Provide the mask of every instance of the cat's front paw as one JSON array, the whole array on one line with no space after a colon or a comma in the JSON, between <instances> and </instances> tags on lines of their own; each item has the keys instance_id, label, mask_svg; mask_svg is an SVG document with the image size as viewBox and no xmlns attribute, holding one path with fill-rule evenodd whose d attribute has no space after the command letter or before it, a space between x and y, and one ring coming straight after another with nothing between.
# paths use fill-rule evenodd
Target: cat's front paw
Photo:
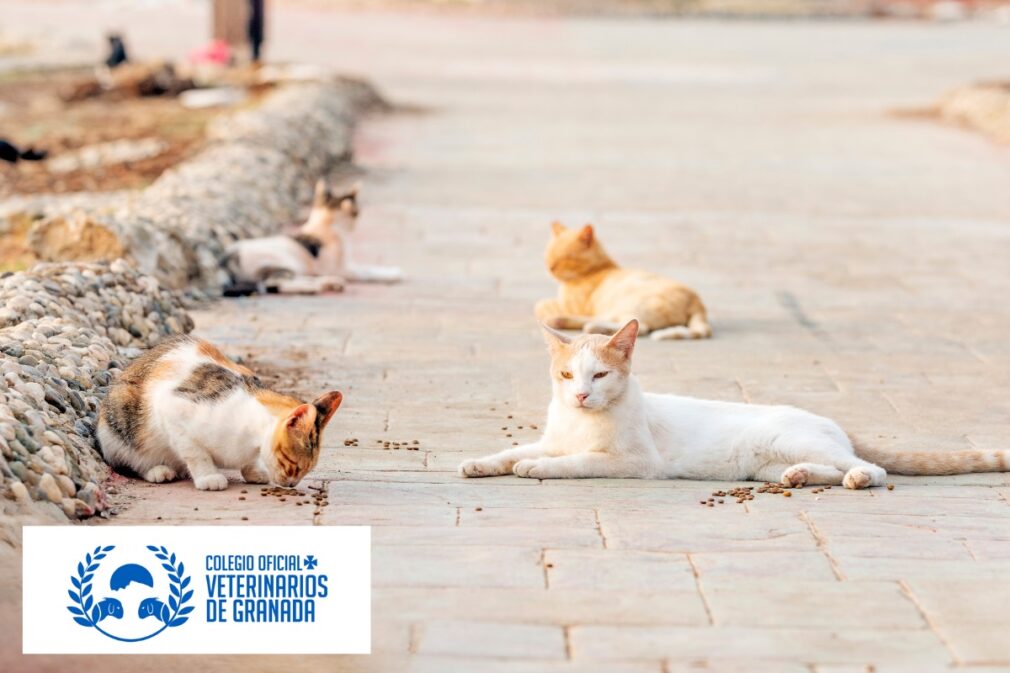
<instances>
[{"instance_id":1,"label":"cat's front paw","mask_svg":"<svg viewBox=\"0 0 1010 673\"><path fill-rule=\"evenodd\" d=\"M551 476L548 472L549 468L545 465L543 460L539 459L526 459L518 461L513 467L512 471L516 476L528 478L535 478L539 479L548 478Z\"/></svg>"},{"instance_id":2,"label":"cat's front paw","mask_svg":"<svg viewBox=\"0 0 1010 673\"><path fill-rule=\"evenodd\" d=\"M154 483L160 483L172 481L177 477L177 473L170 467L163 465L158 465L146 471L143 475L144 480Z\"/></svg>"},{"instance_id":3,"label":"cat's front paw","mask_svg":"<svg viewBox=\"0 0 1010 673\"><path fill-rule=\"evenodd\" d=\"M594 320L586 323L583 327L583 332L590 334L595 334L610 335L614 334L617 328L615 326L612 322L598 320Z\"/></svg>"},{"instance_id":4,"label":"cat's front paw","mask_svg":"<svg viewBox=\"0 0 1010 673\"><path fill-rule=\"evenodd\" d=\"M786 469L780 480L783 486L799 488L805 486L809 481L811 477L810 472L805 468L801 466L794 466Z\"/></svg>"},{"instance_id":5,"label":"cat's front paw","mask_svg":"<svg viewBox=\"0 0 1010 673\"><path fill-rule=\"evenodd\" d=\"M244 482L252 484L265 484L270 482L270 478L266 471L259 467L254 465L242 468L241 472Z\"/></svg>"},{"instance_id":6,"label":"cat's front paw","mask_svg":"<svg viewBox=\"0 0 1010 673\"><path fill-rule=\"evenodd\" d=\"M220 473L217 473L194 478L194 484L198 490L218 491L227 489L228 481L226 477Z\"/></svg>"},{"instance_id":7,"label":"cat's front paw","mask_svg":"<svg viewBox=\"0 0 1010 673\"><path fill-rule=\"evenodd\" d=\"M886 471L881 467L869 466L858 466L851 469L844 475L843 482L844 487L850 489L863 489L872 486L878 486L882 484L886 477Z\"/></svg>"},{"instance_id":8,"label":"cat's front paw","mask_svg":"<svg viewBox=\"0 0 1010 673\"><path fill-rule=\"evenodd\" d=\"M507 470L503 470L496 464L486 460L479 460L469 460L465 461L460 465L459 470L460 475L464 477L473 478L496 476L507 474Z\"/></svg>"}]
</instances>

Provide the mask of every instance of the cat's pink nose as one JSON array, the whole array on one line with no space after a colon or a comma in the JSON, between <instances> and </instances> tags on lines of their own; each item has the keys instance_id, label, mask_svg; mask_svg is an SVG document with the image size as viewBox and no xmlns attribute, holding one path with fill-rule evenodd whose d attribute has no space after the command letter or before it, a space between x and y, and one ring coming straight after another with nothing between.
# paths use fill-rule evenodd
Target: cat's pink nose
<instances>
[{"instance_id":1,"label":"cat's pink nose","mask_svg":"<svg viewBox=\"0 0 1010 673\"><path fill-rule=\"evenodd\" d=\"M585 400L589 397L589 393L577 393L576 397L580 405L584 403Z\"/></svg>"}]
</instances>

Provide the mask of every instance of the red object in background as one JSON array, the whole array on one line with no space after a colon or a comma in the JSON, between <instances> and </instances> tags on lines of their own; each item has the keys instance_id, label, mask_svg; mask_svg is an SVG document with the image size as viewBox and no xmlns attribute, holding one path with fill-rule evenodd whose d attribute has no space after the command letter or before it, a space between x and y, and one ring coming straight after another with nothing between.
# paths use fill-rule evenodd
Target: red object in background
<instances>
[{"instance_id":1,"label":"red object in background","mask_svg":"<svg viewBox=\"0 0 1010 673\"><path fill-rule=\"evenodd\" d=\"M226 65L230 63L232 58L231 49L229 45L223 40L214 40L206 45L190 52L189 59L192 63L203 64L211 64Z\"/></svg>"}]
</instances>

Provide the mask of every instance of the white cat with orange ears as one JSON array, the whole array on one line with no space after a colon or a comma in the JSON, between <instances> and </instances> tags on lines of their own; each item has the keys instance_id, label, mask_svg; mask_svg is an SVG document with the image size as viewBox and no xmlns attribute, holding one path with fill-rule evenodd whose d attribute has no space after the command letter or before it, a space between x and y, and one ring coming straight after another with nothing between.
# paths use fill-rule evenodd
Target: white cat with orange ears
<instances>
[{"instance_id":1,"label":"white cat with orange ears","mask_svg":"<svg viewBox=\"0 0 1010 673\"><path fill-rule=\"evenodd\" d=\"M796 487L808 484L841 484L850 490L882 485L888 470L906 475L932 475L1006 471L1010 465L1010 451L903 452L891 453L855 446L835 421L794 407L722 402L642 392L630 368L639 327L633 319L612 336L586 335L571 339L549 328L543 327L550 352L553 390L545 431L539 441L461 464L460 473L468 478L510 474L533 478L677 478L711 480L753 480L775 482Z\"/></svg>"}]
</instances>

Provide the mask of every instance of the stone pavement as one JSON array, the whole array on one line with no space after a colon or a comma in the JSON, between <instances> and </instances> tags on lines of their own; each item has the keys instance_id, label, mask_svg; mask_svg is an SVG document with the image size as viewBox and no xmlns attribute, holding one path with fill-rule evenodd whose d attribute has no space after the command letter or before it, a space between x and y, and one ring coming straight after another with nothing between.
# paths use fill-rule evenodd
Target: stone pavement
<instances>
[{"instance_id":1,"label":"stone pavement","mask_svg":"<svg viewBox=\"0 0 1010 673\"><path fill-rule=\"evenodd\" d=\"M530 311L535 299L554 293L540 260L551 219L593 223L618 261L669 273L696 288L709 306L716 338L702 342L641 342L634 366L646 389L725 399L796 404L834 418L861 438L888 448L1010 448L1010 274L1010 151L957 128L891 114L894 109L925 106L956 84L1006 73L1006 29L981 25L711 23L453 18L285 11L277 14L273 56L316 60L366 74L408 111L367 121L357 133L357 160L366 170L358 254L363 260L404 265L410 282L392 287L355 286L341 296L236 300L196 313L197 334L281 374L282 385L306 395L337 386L347 397L327 435L325 455L306 486L326 489L330 503L319 511L250 492L198 493L187 484L128 486L115 523L366 524L373 526L373 657L242 660L245 669L546 673L712 671L847 673L857 671L1010 670L1006 609L1010 596L1010 481L1003 474L893 480L895 490L798 492L703 508L698 503L723 484L697 482L462 480L453 472L460 461L534 438L548 399L547 358ZM198 670L231 670L235 659L179 659ZM381 441L414 442L420 450L383 449Z\"/></svg>"}]
</instances>

